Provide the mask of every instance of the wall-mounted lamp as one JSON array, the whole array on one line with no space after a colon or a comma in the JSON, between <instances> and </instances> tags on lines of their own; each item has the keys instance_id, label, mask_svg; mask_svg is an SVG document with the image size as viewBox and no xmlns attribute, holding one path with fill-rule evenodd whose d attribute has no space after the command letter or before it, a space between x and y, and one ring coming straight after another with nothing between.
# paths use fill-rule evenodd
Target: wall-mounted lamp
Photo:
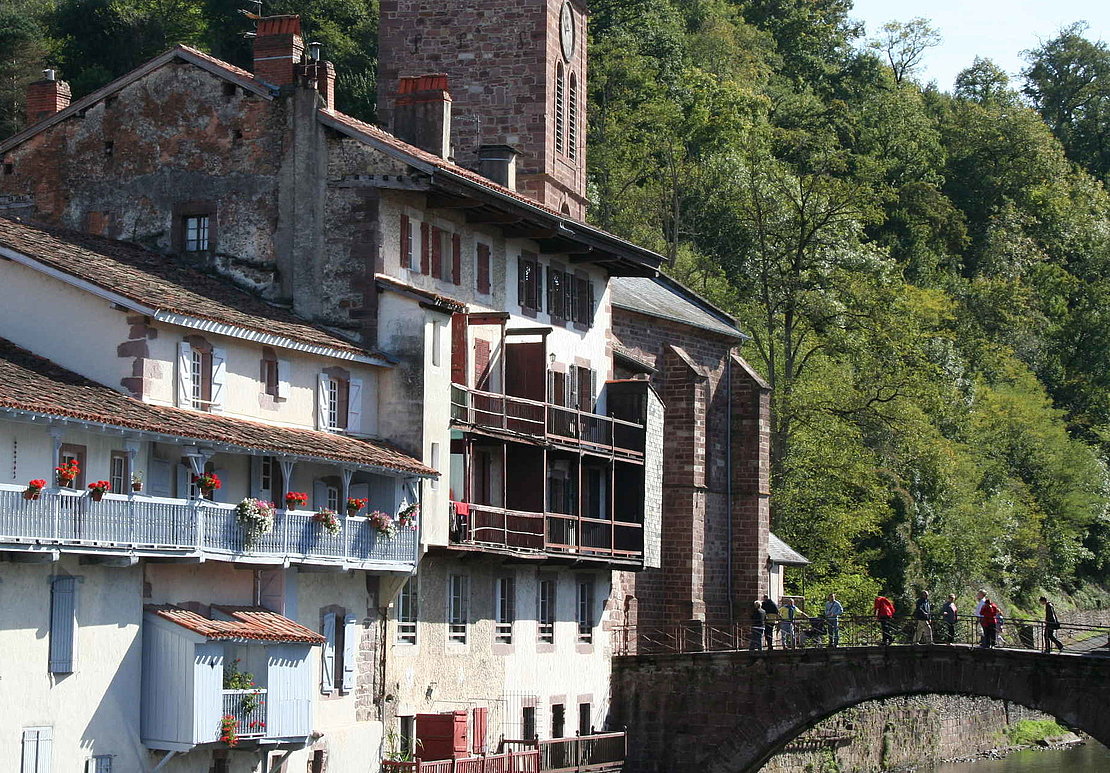
<instances>
[{"instance_id":1,"label":"wall-mounted lamp","mask_svg":"<svg viewBox=\"0 0 1110 773\"><path fill-rule=\"evenodd\" d=\"M437 686L438 682L432 681L426 689L425 697L429 700L431 699Z\"/></svg>"},{"instance_id":2,"label":"wall-mounted lamp","mask_svg":"<svg viewBox=\"0 0 1110 773\"><path fill-rule=\"evenodd\" d=\"M308 45L309 58L314 62L320 61L321 43L317 42L310 42Z\"/></svg>"}]
</instances>

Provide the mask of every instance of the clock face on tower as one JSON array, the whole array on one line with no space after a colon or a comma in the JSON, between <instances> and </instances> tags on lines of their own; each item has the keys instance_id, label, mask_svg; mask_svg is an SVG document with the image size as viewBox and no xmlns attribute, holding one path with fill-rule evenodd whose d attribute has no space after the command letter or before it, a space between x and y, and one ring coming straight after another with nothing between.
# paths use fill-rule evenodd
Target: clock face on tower
<instances>
[{"instance_id":1,"label":"clock face on tower","mask_svg":"<svg viewBox=\"0 0 1110 773\"><path fill-rule=\"evenodd\" d=\"M575 44L575 33L574 16L570 3L564 3L560 16L560 35L562 52L565 59L568 63L574 54Z\"/></svg>"}]
</instances>

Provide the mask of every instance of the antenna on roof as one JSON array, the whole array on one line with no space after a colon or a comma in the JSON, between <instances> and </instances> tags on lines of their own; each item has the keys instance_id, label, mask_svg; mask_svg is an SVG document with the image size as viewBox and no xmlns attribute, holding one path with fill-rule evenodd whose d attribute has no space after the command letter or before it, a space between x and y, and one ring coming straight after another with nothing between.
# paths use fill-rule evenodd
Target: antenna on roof
<instances>
[{"instance_id":1,"label":"antenna on roof","mask_svg":"<svg viewBox=\"0 0 1110 773\"><path fill-rule=\"evenodd\" d=\"M257 30L257 22L262 18L262 0L246 0L254 7L253 11L243 8L239 9L239 13L243 15L255 23L255 27ZM247 38L252 38L256 37L256 32L243 32L243 36Z\"/></svg>"}]
</instances>

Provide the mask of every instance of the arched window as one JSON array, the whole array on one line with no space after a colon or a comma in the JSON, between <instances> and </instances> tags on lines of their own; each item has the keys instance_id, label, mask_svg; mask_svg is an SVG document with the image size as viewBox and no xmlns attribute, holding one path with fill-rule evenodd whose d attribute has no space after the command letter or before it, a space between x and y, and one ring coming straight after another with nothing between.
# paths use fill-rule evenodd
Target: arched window
<instances>
[{"instance_id":1,"label":"arched window","mask_svg":"<svg viewBox=\"0 0 1110 773\"><path fill-rule=\"evenodd\" d=\"M555 125L554 129L555 135L555 148L557 153L563 153L565 146L565 74L563 65L560 61L557 65L555 91Z\"/></svg>"},{"instance_id":2,"label":"arched window","mask_svg":"<svg viewBox=\"0 0 1110 773\"><path fill-rule=\"evenodd\" d=\"M578 123L578 92L576 75L571 72L569 87L568 114L567 118L568 128L568 136L567 151L569 158L573 160L577 158L578 140L578 135L577 131Z\"/></svg>"}]
</instances>

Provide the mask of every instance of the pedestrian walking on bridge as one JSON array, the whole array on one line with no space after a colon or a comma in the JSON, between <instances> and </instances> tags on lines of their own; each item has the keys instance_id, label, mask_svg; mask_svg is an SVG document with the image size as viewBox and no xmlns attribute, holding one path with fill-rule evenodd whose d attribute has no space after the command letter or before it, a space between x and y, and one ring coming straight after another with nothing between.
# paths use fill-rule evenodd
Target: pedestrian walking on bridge
<instances>
[{"instance_id":1,"label":"pedestrian walking on bridge","mask_svg":"<svg viewBox=\"0 0 1110 773\"><path fill-rule=\"evenodd\" d=\"M782 641L784 648L793 649L797 647L798 641L798 634L795 622L801 615L792 597L784 597L779 608L779 627Z\"/></svg>"},{"instance_id":2,"label":"pedestrian walking on bridge","mask_svg":"<svg viewBox=\"0 0 1110 773\"><path fill-rule=\"evenodd\" d=\"M1000 614L999 609L988 597L984 596L982 605L980 611L980 617L982 624L984 634L982 642L980 648L992 648L996 646L997 627L997 620Z\"/></svg>"},{"instance_id":3,"label":"pedestrian walking on bridge","mask_svg":"<svg viewBox=\"0 0 1110 773\"><path fill-rule=\"evenodd\" d=\"M923 643L932 644L933 640L931 624L932 607L929 598L929 592L923 590L918 598L914 612L915 628L913 639L913 644L916 645Z\"/></svg>"},{"instance_id":4,"label":"pedestrian walking on bridge","mask_svg":"<svg viewBox=\"0 0 1110 773\"><path fill-rule=\"evenodd\" d=\"M945 603L942 607L941 615L945 626L945 644L951 644L955 642L956 634L956 625L958 618L958 611L955 594L949 594Z\"/></svg>"},{"instance_id":5,"label":"pedestrian walking on bridge","mask_svg":"<svg viewBox=\"0 0 1110 773\"><path fill-rule=\"evenodd\" d=\"M894 606L890 599L881 595L876 597L873 607L875 616L879 624L882 638L882 646L890 646L894 640L894 635L893 620L895 612Z\"/></svg>"},{"instance_id":6,"label":"pedestrian walking on bridge","mask_svg":"<svg viewBox=\"0 0 1110 773\"><path fill-rule=\"evenodd\" d=\"M754 606L750 617L751 625L749 645L749 651L762 651L766 616L760 601L755 601Z\"/></svg>"},{"instance_id":7,"label":"pedestrian walking on bridge","mask_svg":"<svg viewBox=\"0 0 1110 773\"><path fill-rule=\"evenodd\" d=\"M1043 596L1039 600L1045 606L1044 640L1044 653L1049 653L1053 644L1062 652L1064 648L1063 645L1056 636L1056 632L1060 629L1061 625L1053 604L1047 598Z\"/></svg>"},{"instance_id":8,"label":"pedestrian walking on bridge","mask_svg":"<svg viewBox=\"0 0 1110 773\"><path fill-rule=\"evenodd\" d=\"M839 646L839 617L844 614L844 610L841 604L836 598L835 594L829 593L825 608L825 615L827 628L828 642L828 648L834 648Z\"/></svg>"},{"instance_id":9,"label":"pedestrian walking on bridge","mask_svg":"<svg viewBox=\"0 0 1110 773\"><path fill-rule=\"evenodd\" d=\"M761 606L766 615L765 620L765 629L764 633L767 649L774 650L774 635L777 621L779 617L779 610L778 606L769 596L765 594L761 603Z\"/></svg>"}]
</instances>

